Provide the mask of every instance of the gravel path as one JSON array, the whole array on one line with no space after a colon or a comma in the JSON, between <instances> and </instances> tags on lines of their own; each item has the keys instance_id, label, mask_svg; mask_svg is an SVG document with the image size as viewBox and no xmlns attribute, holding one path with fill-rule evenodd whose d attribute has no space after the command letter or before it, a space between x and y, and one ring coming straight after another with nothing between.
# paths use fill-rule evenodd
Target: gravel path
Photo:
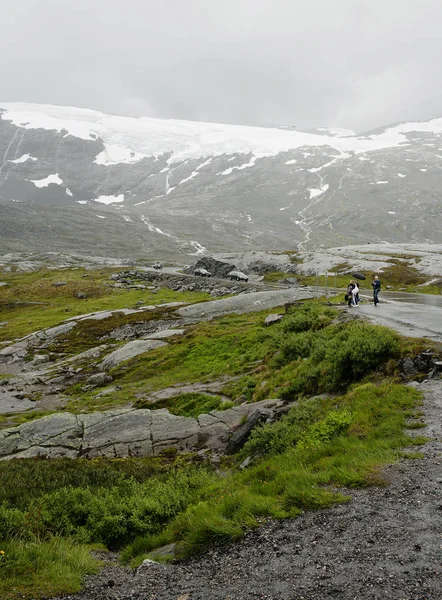
<instances>
[{"instance_id":1,"label":"gravel path","mask_svg":"<svg viewBox=\"0 0 442 600\"><path fill-rule=\"evenodd\" d=\"M305 513L299 519L268 523L260 529L249 533L238 543L225 549L212 551L204 556L184 563L169 565L150 564L134 572L112 564L90 580L81 594L66 596L64 600L238 600L258 599L277 600L442 600L442 381L430 380L418 387L425 392L424 406L426 429L416 430L432 439L421 449L425 456L424 460L402 460L384 471L390 486L351 491L352 501L329 510Z\"/></svg>"}]
</instances>

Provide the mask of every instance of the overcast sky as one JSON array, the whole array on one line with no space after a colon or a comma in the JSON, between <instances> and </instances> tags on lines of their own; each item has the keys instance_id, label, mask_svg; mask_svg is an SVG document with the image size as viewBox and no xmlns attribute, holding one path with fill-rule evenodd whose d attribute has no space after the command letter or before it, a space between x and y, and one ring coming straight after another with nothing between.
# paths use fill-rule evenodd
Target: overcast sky
<instances>
[{"instance_id":1,"label":"overcast sky","mask_svg":"<svg viewBox=\"0 0 442 600\"><path fill-rule=\"evenodd\" d=\"M12 0L0 0L0 100L61 104L85 107L121 114L264 125L269 123L295 125L300 129L317 126L340 126L362 131L401 120L416 120L442 116L442 2L437 0Z\"/></svg>"}]
</instances>

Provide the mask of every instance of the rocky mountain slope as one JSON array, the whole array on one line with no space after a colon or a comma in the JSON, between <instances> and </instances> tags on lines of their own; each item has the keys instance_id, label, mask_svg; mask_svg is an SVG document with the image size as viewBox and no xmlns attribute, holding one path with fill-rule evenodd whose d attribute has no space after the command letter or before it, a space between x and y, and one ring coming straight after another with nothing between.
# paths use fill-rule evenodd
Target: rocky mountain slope
<instances>
[{"instance_id":1,"label":"rocky mountain slope","mask_svg":"<svg viewBox=\"0 0 442 600\"><path fill-rule=\"evenodd\" d=\"M442 119L397 125L358 136L332 130L300 131L289 129L246 127L206 123L111 116L95 111L75 108L0 102L0 252L19 250L62 250L109 256L184 256L227 251L304 249L353 243L382 242L441 242L439 181L442 162Z\"/></svg>"}]
</instances>

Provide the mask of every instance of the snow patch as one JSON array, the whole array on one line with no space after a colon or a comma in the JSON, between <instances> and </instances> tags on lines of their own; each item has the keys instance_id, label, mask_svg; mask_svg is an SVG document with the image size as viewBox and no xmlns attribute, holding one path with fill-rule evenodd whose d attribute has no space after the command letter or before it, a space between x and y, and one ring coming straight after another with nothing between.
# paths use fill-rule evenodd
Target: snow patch
<instances>
[{"instance_id":1,"label":"snow patch","mask_svg":"<svg viewBox=\"0 0 442 600\"><path fill-rule=\"evenodd\" d=\"M196 241L191 241L190 244L196 251L195 253L192 253L192 255L199 255L204 253L207 252L207 248L206 248L200 244Z\"/></svg>"},{"instance_id":2,"label":"snow patch","mask_svg":"<svg viewBox=\"0 0 442 600\"><path fill-rule=\"evenodd\" d=\"M393 215L397 213L393 211L388 211L388 214L393 214Z\"/></svg>"},{"instance_id":3,"label":"snow patch","mask_svg":"<svg viewBox=\"0 0 442 600\"><path fill-rule=\"evenodd\" d=\"M151 223L148 218L143 215L142 214L140 218L143 223L147 225L149 231L163 235L167 237L173 237L169 234L164 232L160 229L151 224Z\"/></svg>"},{"instance_id":4,"label":"snow patch","mask_svg":"<svg viewBox=\"0 0 442 600\"><path fill-rule=\"evenodd\" d=\"M196 171L198 171L204 167L205 166L211 163L212 159L213 158L210 158L204 162L196 168Z\"/></svg>"},{"instance_id":5,"label":"snow patch","mask_svg":"<svg viewBox=\"0 0 442 600\"><path fill-rule=\"evenodd\" d=\"M294 164L298 162L296 159L292 159L287 161L283 164L289 165Z\"/></svg>"},{"instance_id":6,"label":"snow patch","mask_svg":"<svg viewBox=\"0 0 442 600\"><path fill-rule=\"evenodd\" d=\"M105 219L107 217L100 215L96 215L97 217L101 219Z\"/></svg>"},{"instance_id":7,"label":"snow patch","mask_svg":"<svg viewBox=\"0 0 442 600\"><path fill-rule=\"evenodd\" d=\"M33 157L29 154L25 154L20 157L21 158L14 159L10 159L7 161L13 163L18 164L23 163L29 160L33 161L37 161L38 159L34 157Z\"/></svg>"},{"instance_id":8,"label":"snow patch","mask_svg":"<svg viewBox=\"0 0 442 600\"><path fill-rule=\"evenodd\" d=\"M123 215L123 219L127 222L133 222L131 218L129 216L125 215Z\"/></svg>"},{"instance_id":9,"label":"snow patch","mask_svg":"<svg viewBox=\"0 0 442 600\"><path fill-rule=\"evenodd\" d=\"M138 162L149 155L133 151L129 148L115 144L105 144L105 149L95 157L94 163L107 166L123 163L124 164L129 164Z\"/></svg>"},{"instance_id":10,"label":"snow patch","mask_svg":"<svg viewBox=\"0 0 442 600\"><path fill-rule=\"evenodd\" d=\"M73 194L70 189L66 187L65 191L67 195L72 197L73 195Z\"/></svg>"},{"instance_id":11,"label":"snow patch","mask_svg":"<svg viewBox=\"0 0 442 600\"><path fill-rule=\"evenodd\" d=\"M321 195L326 192L329 188L329 184L326 184L319 189L313 188L308 188L308 190L310 194L310 200L315 198Z\"/></svg>"},{"instance_id":12,"label":"snow patch","mask_svg":"<svg viewBox=\"0 0 442 600\"><path fill-rule=\"evenodd\" d=\"M406 177L406 175L401 173L397 173L397 176L402 178Z\"/></svg>"},{"instance_id":13,"label":"snow patch","mask_svg":"<svg viewBox=\"0 0 442 600\"><path fill-rule=\"evenodd\" d=\"M62 185L63 183L57 172L57 174L53 174L43 179L39 180L28 180L31 182L37 187L40 188L46 187L51 184Z\"/></svg>"},{"instance_id":14,"label":"snow patch","mask_svg":"<svg viewBox=\"0 0 442 600\"><path fill-rule=\"evenodd\" d=\"M0 103L5 112L0 113L0 118L24 129L42 129L55 131L90 141L101 140L105 148L95 158L96 164L107 165L136 162L147 156L157 158L161 155L170 154L169 163L174 163L189 159L226 155L251 154L256 158L275 155L304 147L331 147L343 152L365 153L410 144L406 134L413 132L429 132L437 134L442 133L442 118L421 122L407 122L387 129L377 134L361 137L344 133L342 137L339 130L333 128L320 133L309 133L301 131L176 120L124 117L104 114L98 111L69 107L20 103ZM310 152L302 152L304 158L314 155Z\"/></svg>"},{"instance_id":15,"label":"snow patch","mask_svg":"<svg viewBox=\"0 0 442 600\"><path fill-rule=\"evenodd\" d=\"M423 172L426 172L428 170L425 168L420 168L419 170Z\"/></svg>"},{"instance_id":16,"label":"snow patch","mask_svg":"<svg viewBox=\"0 0 442 600\"><path fill-rule=\"evenodd\" d=\"M250 167L254 165L258 157L254 156L253 155L249 162L238 166L231 167L220 173L217 173L223 175L227 175L231 174L234 170L242 170L246 168Z\"/></svg>"},{"instance_id":17,"label":"snow patch","mask_svg":"<svg viewBox=\"0 0 442 600\"><path fill-rule=\"evenodd\" d=\"M370 185L387 184L388 184L388 181L379 181L375 182L370 182Z\"/></svg>"},{"instance_id":18,"label":"snow patch","mask_svg":"<svg viewBox=\"0 0 442 600\"><path fill-rule=\"evenodd\" d=\"M179 182L178 185L180 185L188 181L189 181L198 175L198 173L197 171L193 171L191 174L191 175L184 179ZM174 189L173 187L172 189ZM167 193L169 193L168 191Z\"/></svg>"},{"instance_id":19,"label":"snow patch","mask_svg":"<svg viewBox=\"0 0 442 600\"><path fill-rule=\"evenodd\" d=\"M90 202L85 200L80 200L76 202L83 205L85 204L87 204Z\"/></svg>"},{"instance_id":20,"label":"snow patch","mask_svg":"<svg viewBox=\"0 0 442 600\"><path fill-rule=\"evenodd\" d=\"M356 134L353 130L342 128L317 128L318 131L324 131L329 133L337 137L345 137L356 136Z\"/></svg>"},{"instance_id":21,"label":"snow patch","mask_svg":"<svg viewBox=\"0 0 442 600\"><path fill-rule=\"evenodd\" d=\"M108 205L114 203L124 202L124 194L121 194L117 196L110 195L106 196L107 195L102 195L95 199L94 201Z\"/></svg>"},{"instance_id":22,"label":"snow patch","mask_svg":"<svg viewBox=\"0 0 442 600\"><path fill-rule=\"evenodd\" d=\"M282 207L278 209L281 211L282 211L286 210L290 208L290 206L285 206L287 207Z\"/></svg>"}]
</instances>

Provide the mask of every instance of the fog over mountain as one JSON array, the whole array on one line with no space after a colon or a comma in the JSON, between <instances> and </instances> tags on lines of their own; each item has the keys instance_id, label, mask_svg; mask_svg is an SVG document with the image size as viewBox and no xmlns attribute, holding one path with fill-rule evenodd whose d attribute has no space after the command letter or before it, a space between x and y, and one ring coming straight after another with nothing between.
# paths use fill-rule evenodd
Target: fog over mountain
<instances>
[{"instance_id":1,"label":"fog over mountain","mask_svg":"<svg viewBox=\"0 0 442 600\"><path fill-rule=\"evenodd\" d=\"M154 0L79 0L68 2L25 0L3 0L0 15L0 52L3 59L0 96L3 100L78 106L119 114L253 125L281 124L294 125L301 129L322 126L339 126L361 132L393 122L427 119L441 115L442 95L438 74L442 65L442 38L440 34L442 4L436 0L340 0L334 3L327 0L169 0L161 2Z\"/></svg>"},{"instance_id":2,"label":"fog over mountain","mask_svg":"<svg viewBox=\"0 0 442 600\"><path fill-rule=\"evenodd\" d=\"M359 136L348 130L319 128L303 132L293 128L251 127L190 121L121 117L84 109L46 105L0 102L0 252L27 250L61 250L113 256L176 255L187 257L206 253L260 249L289 250L375 242L416 242L441 243L439 186L442 164L442 119L394 124Z\"/></svg>"}]
</instances>

